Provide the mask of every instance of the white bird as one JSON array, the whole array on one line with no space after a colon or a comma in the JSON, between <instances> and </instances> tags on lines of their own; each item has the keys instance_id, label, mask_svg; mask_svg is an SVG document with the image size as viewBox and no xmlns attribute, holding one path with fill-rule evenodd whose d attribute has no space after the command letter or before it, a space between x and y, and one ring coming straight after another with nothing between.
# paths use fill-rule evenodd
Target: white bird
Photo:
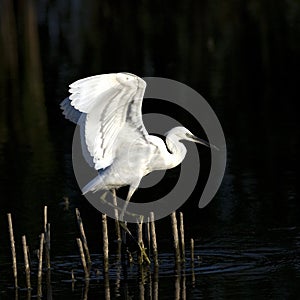
<instances>
[{"instance_id":1,"label":"white bird","mask_svg":"<svg viewBox=\"0 0 300 300\"><path fill-rule=\"evenodd\" d=\"M143 123L141 107L146 86L146 82L134 74L126 73L113 73L94 76L78 80L70 85L70 97L65 99L61 104L65 117L81 126L82 147L84 156L88 163L96 169L99 175L83 187L82 193L94 192L107 189L112 190L124 186L129 186L129 190L121 216L121 220L128 204L133 194L138 187L142 178L154 170L162 170L174 168L183 161L187 151L185 145L180 141L185 140L202 144L209 147L216 147L196 137L186 127L176 127L167 132L165 142L160 138L148 133Z\"/></svg>"}]
</instances>

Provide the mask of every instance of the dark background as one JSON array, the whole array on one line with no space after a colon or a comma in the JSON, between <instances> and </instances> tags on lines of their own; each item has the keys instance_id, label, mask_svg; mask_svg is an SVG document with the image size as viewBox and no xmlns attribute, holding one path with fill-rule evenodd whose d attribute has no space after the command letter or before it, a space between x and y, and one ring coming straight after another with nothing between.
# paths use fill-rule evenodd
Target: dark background
<instances>
[{"instance_id":1,"label":"dark background","mask_svg":"<svg viewBox=\"0 0 300 300\"><path fill-rule=\"evenodd\" d=\"M263 247L269 242L281 253L280 262L287 260L275 276L267 270L261 273L272 282L281 279L281 284L290 283L284 290L270 286L265 295L292 297L297 294L295 282L299 277L300 218L298 158L299 144L298 115L300 51L300 2L295 0L265 1L256 0L202 1L124 1L120 2L87 0L59 1L22 1L0 0L0 158L1 232L6 232L6 213L11 212L15 221L16 240L25 232L33 245L40 231L43 205L48 205L54 234L54 251L56 255L69 255L76 251L72 235L75 230L73 207L80 207L85 218L87 230L93 252L100 252L100 243L93 238L100 229L99 213L81 196L73 175L71 160L71 144L74 126L64 119L58 105L68 94L68 85L77 79L97 74L125 71L142 76L156 76L169 78L185 83L199 92L211 105L223 126L228 148L228 163L223 183L215 199L202 211L196 207L206 175L183 209L188 216L186 223L188 235L240 249L246 248L244 238L248 237L258 247ZM0 263L7 262L9 252L8 235L1 234ZM68 211L63 210L63 197L69 197L71 205ZM181 120L188 127L189 121L184 112L180 112ZM147 111L169 110L162 107L156 110L148 103ZM200 159L209 160L207 153L203 152ZM163 220L158 225L164 226L170 222ZM162 230L161 239L169 234ZM151 195L145 196L140 196L151 200ZM280 265L276 259L274 265Z\"/></svg>"}]
</instances>

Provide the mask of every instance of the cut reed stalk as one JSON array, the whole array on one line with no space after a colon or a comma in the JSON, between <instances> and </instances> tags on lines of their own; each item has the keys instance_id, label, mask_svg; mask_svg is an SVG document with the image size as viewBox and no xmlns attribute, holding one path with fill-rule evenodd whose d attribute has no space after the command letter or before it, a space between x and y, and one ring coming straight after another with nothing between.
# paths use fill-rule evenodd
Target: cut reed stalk
<instances>
[{"instance_id":1,"label":"cut reed stalk","mask_svg":"<svg viewBox=\"0 0 300 300\"><path fill-rule=\"evenodd\" d=\"M51 268L50 255L50 223L48 223L46 228L47 228L46 232L45 233L45 251L46 265L47 269L50 269Z\"/></svg>"},{"instance_id":2,"label":"cut reed stalk","mask_svg":"<svg viewBox=\"0 0 300 300\"><path fill-rule=\"evenodd\" d=\"M190 241L191 251L191 263L194 263L194 240L192 237Z\"/></svg>"},{"instance_id":3,"label":"cut reed stalk","mask_svg":"<svg viewBox=\"0 0 300 300\"><path fill-rule=\"evenodd\" d=\"M48 207L46 206L44 206L44 232L48 231L47 230L47 217Z\"/></svg>"},{"instance_id":4,"label":"cut reed stalk","mask_svg":"<svg viewBox=\"0 0 300 300\"><path fill-rule=\"evenodd\" d=\"M178 230L177 225L176 212L173 212L171 215L172 230L173 236L173 240L175 253L175 257L176 263L180 263L180 252L178 236Z\"/></svg>"},{"instance_id":5,"label":"cut reed stalk","mask_svg":"<svg viewBox=\"0 0 300 300\"><path fill-rule=\"evenodd\" d=\"M44 233L41 233L40 238L39 256L38 271L38 278L37 291L37 295L38 297L42 297L42 271L43 255L44 237Z\"/></svg>"},{"instance_id":6,"label":"cut reed stalk","mask_svg":"<svg viewBox=\"0 0 300 300\"><path fill-rule=\"evenodd\" d=\"M26 277L26 283L27 289L31 289L31 285L30 270L28 255L26 237L24 234L22 237L23 252L24 256L25 271Z\"/></svg>"},{"instance_id":7,"label":"cut reed stalk","mask_svg":"<svg viewBox=\"0 0 300 300\"><path fill-rule=\"evenodd\" d=\"M90 265L92 264L89 250L85 233L82 220L80 214L79 210L80 209L76 208L76 217L79 229L80 230L80 234L84 250L85 250L85 255L86 253L88 267L92 266Z\"/></svg>"},{"instance_id":8,"label":"cut reed stalk","mask_svg":"<svg viewBox=\"0 0 300 300\"><path fill-rule=\"evenodd\" d=\"M11 214L9 213L7 214L8 218L8 223L10 239L12 256L13 271L14 281L14 286L17 290L18 286L17 269L17 262L16 255L15 244L13 228Z\"/></svg>"},{"instance_id":9,"label":"cut reed stalk","mask_svg":"<svg viewBox=\"0 0 300 300\"><path fill-rule=\"evenodd\" d=\"M150 212L151 232L152 243L153 253L153 257L154 263L156 267L159 265L158 260L157 240L156 239L156 232L154 218L154 213L152 212Z\"/></svg>"},{"instance_id":10,"label":"cut reed stalk","mask_svg":"<svg viewBox=\"0 0 300 300\"><path fill-rule=\"evenodd\" d=\"M144 249L143 236L143 225L142 221L140 222L138 222L137 225L138 239L138 243L140 248L140 252L138 256L138 262L140 265L143 264L143 253Z\"/></svg>"},{"instance_id":11,"label":"cut reed stalk","mask_svg":"<svg viewBox=\"0 0 300 300\"><path fill-rule=\"evenodd\" d=\"M82 243L80 238L76 238L80 254L82 264L85 276L86 281L88 278L89 280L89 272L88 270L86 261L84 252Z\"/></svg>"},{"instance_id":12,"label":"cut reed stalk","mask_svg":"<svg viewBox=\"0 0 300 300\"><path fill-rule=\"evenodd\" d=\"M185 262L185 245L184 230L183 213L181 212L179 213L180 219L180 235L181 245L181 249L182 261Z\"/></svg>"},{"instance_id":13,"label":"cut reed stalk","mask_svg":"<svg viewBox=\"0 0 300 300\"><path fill-rule=\"evenodd\" d=\"M44 206L44 234L45 252L45 258L46 266L49 270L51 266L50 265L50 224L48 224L48 207L46 206Z\"/></svg>"},{"instance_id":14,"label":"cut reed stalk","mask_svg":"<svg viewBox=\"0 0 300 300\"><path fill-rule=\"evenodd\" d=\"M102 214L102 223L103 241L103 256L104 262L103 269L104 267L104 272L107 273L109 269L109 250L108 235L107 222L107 218L106 214Z\"/></svg>"},{"instance_id":15,"label":"cut reed stalk","mask_svg":"<svg viewBox=\"0 0 300 300\"><path fill-rule=\"evenodd\" d=\"M150 258L151 252L151 241L150 226L150 218L148 217L146 225L146 231L147 241L148 255Z\"/></svg>"}]
</instances>

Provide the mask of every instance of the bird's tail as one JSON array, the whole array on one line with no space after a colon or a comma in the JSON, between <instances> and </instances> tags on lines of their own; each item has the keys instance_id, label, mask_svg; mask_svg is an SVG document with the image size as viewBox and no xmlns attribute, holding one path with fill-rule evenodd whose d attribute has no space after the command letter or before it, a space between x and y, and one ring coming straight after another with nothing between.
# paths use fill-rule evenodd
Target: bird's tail
<instances>
[{"instance_id":1,"label":"bird's tail","mask_svg":"<svg viewBox=\"0 0 300 300\"><path fill-rule=\"evenodd\" d=\"M102 175L99 175L96 177L87 184L82 188L82 194L84 195L89 192L95 192L101 189L102 189L103 185L103 180L101 176Z\"/></svg>"}]
</instances>

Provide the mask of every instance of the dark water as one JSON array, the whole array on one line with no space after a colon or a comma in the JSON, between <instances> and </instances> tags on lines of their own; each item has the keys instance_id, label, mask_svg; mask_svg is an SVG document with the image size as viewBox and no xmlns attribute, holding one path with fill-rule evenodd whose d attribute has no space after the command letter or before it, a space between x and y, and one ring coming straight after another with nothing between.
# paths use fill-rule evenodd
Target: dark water
<instances>
[{"instance_id":1,"label":"dark water","mask_svg":"<svg viewBox=\"0 0 300 300\"><path fill-rule=\"evenodd\" d=\"M224 129L228 150L228 163L223 183L214 200L202 211L196 207L208 174L209 155L199 148L203 171L196 189L189 200L182 208L185 216L186 239L195 238L197 260L193 268L189 263L176 275L174 268L170 219L157 221L157 226L161 264L158 275L152 270L129 269L126 281L123 272L119 283L117 268L112 268L109 278L110 298L150 299L149 293L159 293L159 299L267 299L296 299L300 294L298 285L300 274L300 221L298 157L299 148L298 113L297 109L300 47L300 4L296 1L173 1L170 5L156 1L124 1L119 6L107 1L19 1L0 0L1 27L0 42L0 189L1 200L0 217L0 299L10 299L14 297L10 252L6 213L11 212L13 217L21 286L25 286L22 271L21 235L26 234L34 266L37 262L33 250L38 248L38 236L42 230L43 205L48 205L52 236L52 263L51 282L53 298L58 299L104 298L107 282L102 274L94 275L87 289L81 279L82 273L75 239L78 235L74 215L74 207L80 207L95 268L101 269L101 215L82 198L73 175L71 163L71 143L74 127L61 116L58 103L67 96L67 85L82 77L104 73L126 71L142 76L157 76L171 78L185 83L203 95L215 111ZM204 134L183 110L175 113L183 124ZM151 195L144 191L137 191L136 199L150 200L164 191L158 191L151 189ZM153 107L149 101L143 111L168 111L167 107ZM73 289L70 281L72 268L78 279ZM66 195L70 200L69 210L63 205ZM26 291L21 290L18 297L27 298ZM170 178L176 176L176 170L168 173ZM111 264L116 260L112 254Z\"/></svg>"}]
</instances>

